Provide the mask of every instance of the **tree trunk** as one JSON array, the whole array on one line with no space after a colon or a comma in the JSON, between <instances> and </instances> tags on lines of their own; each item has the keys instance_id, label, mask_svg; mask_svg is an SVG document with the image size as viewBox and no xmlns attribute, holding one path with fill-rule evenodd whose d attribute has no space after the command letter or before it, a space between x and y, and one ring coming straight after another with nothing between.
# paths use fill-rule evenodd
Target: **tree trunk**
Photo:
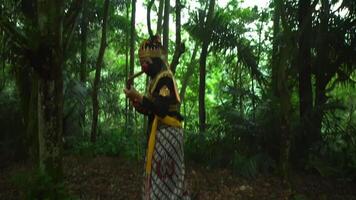
<instances>
[{"instance_id":1,"label":"tree trunk","mask_svg":"<svg viewBox=\"0 0 356 200\"><path fill-rule=\"evenodd\" d=\"M238 77L240 90L242 91L243 90L242 69L243 69L240 62L238 60L237 63ZM241 92L239 94L239 108L240 114L243 118L244 115L243 100L243 93Z\"/></svg>"},{"instance_id":2,"label":"tree trunk","mask_svg":"<svg viewBox=\"0 0 356 200\"><path fill-rule=\"evenodd\" d=\"M136 33L135 29L136 9L136 0L132 0L131 9L131 18L130 37L130 58L129 62L130 66L129 70L129 74L130 78L134 73L135 57L135 49ZM130 103L129 105L128 122L128 128L129 132L132 132L133 130L133 122L134 124L133 115L133 107Z\"/></svg>"},{"instance_id":3,"label":"tree trunk","mask_svg":"<svg viewBox=\"0 0 356 200\"><path fill-rule=\"evenodd\" d=\"M171 69L173 73L175 73L177 65L179 64L179 60L180 56L184 53L184 48L185 48L183 43L181 43L181 10L182 4L181 6L180 0L176 0L176 9L175 7L176 15L176 37L175 46L175 50L172 62L171 63Z\"/></svg>"},{"instance_id":4,"label":"tree trunk","mask_svg":"<svg viewBox=\"0 0 356 200\"><path fill-rule=\"evenodd\" d=\"M288 81L285 76L281 81L284 81L284 86L281 92L280 103L280 112L281 110L280 117L280 124L281 122L280 129L281 136L280 153L280 165L281 173L283 181L289 189L289 159L291 140L290 123L291 107L290 92L288 88Z\"/></svg>"},{"instance_id":5,"label":"tree trunk","mask_svg":"<svg viewBox=\"0 0 356 200\"><path fill-rule=\"evenodd\" d=\"M163 46L164 50L168 53L169 47L169 20L170 4L170 0L165 0L164 10L164 14L163 29Z\"/></svg>"},{"instance_id":6,"label":"tree trunk","mask_svg":"<svg viewBox=\"0 0 356 200\"><path fill-rule=\"evenodd\" d=\"M25 137L26 139L28 152L31 164L38 163L39 163L39 150L38 129L38 117L37 113L38 107L38 78L36 74L33 74L32 76L31 91L30 98L28 102L28 108L27 113L23 113L28 116L25 124L27 137Z\"/></svg>"},{"instance_id":7,"label":"tree trunk","mask_svg":"<svg viewBox=\"0 0 356 200\"><path fill-rule=\"evenodd\" d=\"M284 22L282 23L284 31L281 35L280 31L281 13L283 2L280 0L275 0L274 4L275 2L273 32L274 37L273 41L272 60L272 87L275 101L277 99L277 103L272 105L273 111L276 111L277 118L275 120L274 124L276 128L276 131L280 133L279 152L279 168L282 179L284 185L288 190L290 189L289 176L289 158L291 139L290 127L291 103L291 92L289 89L288 77L290 76L287 69L290 62L288 59L290 59L291 49L293 44L290 43L290 31Z\"/></svg>"},{"instance_id":8,"label":"tree trunk","mask_svg":"<svg viewBox=\"0 0 356 200\"><path fill-rule=\"evenodd\" d=\"M206 61L208 53L208 47L210 43L211 36L212 30L211 23L213 18L215 5L215 0L210 0L208 12L206 22L205 21L206 34L203 41L199 64L200 64L199 93L199 129L200 133L204 133L206 128L206 117L205 104L205 100L206 70Z\"/></svg>"},{"instance_id":9,"label":"tree trunk","mask_svg":"<svg viewBox=\"0 0 356 200\"><path fill-rule=\"evenodd\" d=\"M273 14L273 36L272 59L271 63L272 67L272 92L274 97L278 97L278 86L277 82L278 64L279 44L280 24L280 17L279 10L277 6L276 0L274 0L275 8Z\"/></svg>"},{"instance_id":10,"label":"tree trunk","mask_svg":"<svg viewBox=\"0 0 356 200\"><path fill-rule=\"evenodd\" d=\"M129 48L130 44L129 37L129 28L127 28L125 40L125 60L125 85L128 79L129 73ZM128 109L129 104L127 103L129 103L127 98L125 98L125 132L128 132L129 122L129 107ZM131 2L127 1L126 6L126 18L129 19L129 13L130 3Z\"/></svg>"},{"instance_id":11,"label":"tree trunk","mask_svg":"<svg viewBox=\"0 0 356 200\"><path fill-rule=\"evenodd\" d=\"M238 86L238 80L239 64L239 60L238 57L235 65L236 66L232 67L230 74L231 72L231 78L234 91L235 90L237 90ZM237 102L237 97L236 93L233 93L232 96L231 107L234 108L236 107L238 103Z\"/></svg>"},{"instance_id":12,"label":"tree trunk","mask_svg":"<svg viewBox=\"0 0 356 200\"><path fill-rule=\"evenodd\" d=\"M151 0L148 4L147 11L147 25L149 36L153 36L153 34L151 26L151 14L150 16L152 6L153 6L155 0Z\"/></svg>"},{"instance_id":13,"label":"tree trunk","mask_svg":"<svg viewBox=\"0 0 356 200\"><path fill-rule=\"evenodd\" d=\"M135 57L135 44L136 38L135 23L136 15L135 17L136 11L136 0L132 0L131 16L131 20L130 37L130 65L129 76L132 76L134 73L134 69L135 61L134 63ZM132 106L131 105L130 110L132 110Z\"/></svg>"},{"instance_id":14,"label":"tree trunk","mask_svg":"<svg viewBox=\"0 0 356 200\"><path fill-rule=\"evenodd\" d=\"M87 10L88 12L87 4L87 0L84 0L83 3L83 7L81 25L81 36L80 34L81 40L81 55L80 74L80 80L84 85L86 81L87 54L87 33L88 27Z\"/></svg>"},{"instance_id":15,"label":"tree trunk","mask_svg":"<svg viewBox=\"0 0 356 200\"><path fill-rule=\"evenodd\" d=\"M80 36L81 40L81 54L80 73L80 81L84 87L86 85L87 71L86 73L87 63L87 35L88 27L87 10L88 12L87 0L84 0L83 3L82 15L81 24L81 32ZM81 105L80 108L80 122L82 131L82 135L84 135L85 129L86 105Z\"/></svg>"},{"instance_id":16,"label":"tree trunk","mask_svg":"<svg viewBox=\"0 0 356 200\"><path fill-rule=\"evenodd\" d=\"M72 2L71 7L67 13L64 12L64 1L41 0L36 2L31 9L36 10L36 14L29 12L24 15L28 23L23 23L23 30L35 29L38 34L34 37L40 40L32 40L34 36L25 31L19 34L16 23L8 20L0 21L2 28L5 27L6 34L11 35L10 40L19 48L26 49L25 53L19 52L20 56L27 60L29 64L32 68L30 72L36 72L29 77L33 78L31 86L31 95L28 99L29 103L28 110L27 128L28 132L37 132L38 146L38 160L39 168L45 175L50 177L51 182L57 185L62 179L62 145L63 121L63 71L64 55L66 48L70 43L71 34L75 26L78 10L80 10L82 1L80 0Z\"/></svg>"},{"instance_id":17,"label":"tree trunk","mask_svg":"<svg viewBox=\"0 0 356 200\"><path fill-rule=\"evenodd\" d=\"M62 148L63 118L63 77L62 73L63 57L63 46L62 33L64 6L62 1L40 1L37 3L38 9L39 27L42 40L40 42L40 47L41 49L37 56L42 59L37 67L37 71L39 75L38 86L38 128L39 150L39 160L40 168L56 182L62 181Z\"/></svg>"},{"instance_id":18,"label":"tree trunk","mask_svg":"<svg viewBox=\"0 0 356 200\"><path fill-rule=\"evenodd\" d=\"M156 18L158 18L157 23L157 34L160 35L162 31L162 23L163 15L164 1L166 0L160 0L159 3L158 17Z\"/></svg>"},{"instance_id":19,"label":"tree trunk","mask_svg":"<svg viewBox=\"0 0 356 200\"><path fill-rule=\"evenodd\" d=\"M312 88L311 81L311 31L312 27L311 20L311 0L300 0L299 3L298 15L299 21L299 45L297 63L298 61L299 83L299 94L300 104L299 108L301 129L301 134L296 136L298 146L297 155L298 158L307 158L308 143L306 139L312 134L311 125L311 117L313 106Z\"/></svg>"},{"instance_id":20,"label":"tree trunk","mask_svg":"<svg viewBox=\"0 0 356 200\"><path fill-rule=\"evenodd\" d=\"M254 79L252 69L251 70L251 89L252 97L251 95L252 99L251 97L252 109L252 118L254 124L256 120L256 110L255 89Z\"/></svg>"},{"instance_id":21,"label":"tree trunk","mask_svg":"<svg viewBox=\"0 0 356 200\"><path fill-rule=\"evenodd\" d=\"M39 144L39 151L40 165L41 169L44 169L46 173L56 181L61 180L62 176L62 145L61 141L62 137L62 126L63 113L59 111L63 110L63 94L62 92L63 84L61 68L62 67L60 63L51 63L51 68L53 69L50 73L56 76L51 79L47 79L43 77L40 78L38 86L38 122ZM41 66L47 68L50 66Z\"/></svg>"},{"instance_id":22,"label":"tree trunk","mask_svg":"<svg viewBox=\"0 0 356 200\"><path fill-rule=\"evenodd\" d=\"M37 93L38 89L37 82L38 78L33 72L32 68L28 66L16 66L14 67L16 83L17 90L19 94L20 100L23 119L23 123L26 131L21 138L22 138L21 142L23 146L17 149L24 157L28 158L28 161L35 166L38 162L38 147L37 114L37 105L38 103L37 98L38 94ZM30 57L27 59L31 59ZM5 58L3 61L5 62Z\"/></svg>"},{"instance_id":23,"label":"tree trunk","mask_svg":"<svg viewBox=\"0 0 356 200\"><path fill-rule=\"evenodd\" d=\"M186 90L189 83L190 77L193 75L195 63L195 60L198 49L198 43L196 43L194 48L192 56L189 64L188 65L187 70L183 77L181 90L180 93L180 97L182 101L184 101Z\"/></svg>"},{"instance_id":24,"label":"tree trunk","mask_svg":"<svg viewBox=\"0 0 356 200\"><path fill-rule=\"evenodd\" d=\"M6 38L5 31L1 30L0 31L0 61L0 68L1 72L0 73L2 73L2 77L0 79L0 93L2 92L5 87L6 83L5 70L6 63L5 50L7 46L6 43ZM0 17L1 15L1 9L0 11Z\"/></svg>"},{"instance_id":25,"label":"tree trunk","mask_svg":"<svg viewBox=\"0 0 356 200\"><path fill-rule=\"evenodd\" d=\"M309 147L317 142L321 140L321 133L322 121L324 114L323 108L327 100L326 97L326 86L329 81L327 79L326 72L330 65L328 61L328 56L329 52L328 45L328 26L330 7L328 0L322 0L322 1L319 30L318 29L317 46L316 73L315 100L315 105L313 119L314 117L314 126L315 130L309 137Z\"/></svg>"},{"instance_id":26,"label":"tree trunk","mask_svg":"<svg viewBox=\"0 0 356 200\"><path fill-rule=\"evenodd\" d=\"M93 88L92 98L93 108L93 117L91 133L91 142L95 143L96 141L97 136L97 132L99 109L98 95L100 80L101 69L103 64L103 59L105 51L107 44L106 40L107 28L107 23L109 4L109 0L105 0L104 5L104 12L102 26L102 32L101 41L98 58L97 57L96 67L95 78Z\"/></svg>"}]
</instances>

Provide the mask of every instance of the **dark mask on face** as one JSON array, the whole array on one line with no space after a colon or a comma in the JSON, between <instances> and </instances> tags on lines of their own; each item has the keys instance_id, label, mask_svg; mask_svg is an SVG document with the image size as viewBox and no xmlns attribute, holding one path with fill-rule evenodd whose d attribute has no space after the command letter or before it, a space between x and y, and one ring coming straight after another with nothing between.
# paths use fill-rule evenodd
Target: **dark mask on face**
<instances>
[{"instance_id":1,"label":"dark mask on face","mask_svg":"<svg viewBox=\"0 0 356 200\"><path fill-rule=\"evenodd\" d=\"M147 63L147 65L141 65L142 69L146 74L152 78L158 74L164 67L164 65L163 61L159 58L152 58L152 63Z\"/></svg>"}]
</instances>

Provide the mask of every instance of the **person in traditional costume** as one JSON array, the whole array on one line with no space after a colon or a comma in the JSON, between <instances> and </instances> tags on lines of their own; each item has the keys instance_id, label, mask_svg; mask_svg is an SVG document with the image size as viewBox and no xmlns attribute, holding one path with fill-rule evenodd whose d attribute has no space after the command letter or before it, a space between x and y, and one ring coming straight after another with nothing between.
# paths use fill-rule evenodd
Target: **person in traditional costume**
<instances>
[{"instance_id":1,"label":"person in traditional costume","mask_svg":"<svg viewBox=\"0 0 356 200\"><path fill-rule=\"evenodd\" d=\"M145 200L166 200L189 199L184 184L185 169L184 160L183 135L182 122L183 118L179 112L180 97L177 91L177 84L167 62L167 54L164 50L159 36L153 36L146 40L142 43L138 51L142 71L149 77L150 81L146 96L139 93L136 89L132 87L124 89L125 94L130 100L138 112L148 116L149 130L145 163L143 194L142 198Z\"/></svg>"}]
</instances>

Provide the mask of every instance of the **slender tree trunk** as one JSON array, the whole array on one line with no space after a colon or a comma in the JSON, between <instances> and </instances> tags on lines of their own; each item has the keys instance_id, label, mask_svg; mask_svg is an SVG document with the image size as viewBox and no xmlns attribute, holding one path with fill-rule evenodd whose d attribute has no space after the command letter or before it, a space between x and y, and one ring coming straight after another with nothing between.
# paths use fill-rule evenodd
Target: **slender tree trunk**
<instances>
[{"instance_id":1,"label":"slender tree trunk","mask_svg":"<svg viewBox=\"0 0 356 200\"><path fill-rule=\"evenodd\" d=\"M95 143L97 138L98 117L99 113L99 105L98 96L99 86L100 82L101 70L103 63L103 59L105 51L107 44L106 40L107 30L107 23L109 4L109 0L105 0L104 5L104 12L102 24L102 33L100 46L99 53L96 64L96 69L92 95L93 111L93 117L91 133L91 142Z\"/></svg>"},{"instance_id":2,"label":"slender tree trunk","mask_svg":"<svg viewBox=\"0 0 356 200\"><path fill-rule=\"evenodd\" d=\"M232 84L235 91L238 87L238 74L239 68L238 70L239 63L238 65L239 61L238 58L236 64L231 70L231 76ZM237 97L236 93L233 93L232 96L231 107L234 108L237 106Z\"/></svg>"},{"instance_id":3,"label":"slender tree trunk","mask_svg":"<svg viewBox=\"0 0 356 200\"><path fill-rule=\"evenodd\" d=\"M272 57L272 62L271 60L272 68L272 92L274 97L278 97L278 86L277 82L278 64L279 44L280 24L280 19L279 8L278 10L276 1L278 0L274 0L275 8L273 14L273 38Z\"/></svg>"},{"instance_id":4,"label":"slender tree trunk","mask_svg":"<svg viewBox=\"0 0 356 200\"><path fill-rule=\"evenodd\" d=\"M281 92L280 107L281 115L280 113L281 119L281 124L280 128L281 134L280 163L281 173L283 180L283 182L288 185L287 186L289 189L289 159L291 140L290 120L291 110L290 92L288 88L288 80L285 76L281 81L285 81L281 84L284 84L283 88Z\"/></svg>"},{"instance_id":5,"label":"slender tree trunk","mask_svg":"<svg viewBox=\"0 0 356 200\"><path fill-rule=\"evenodd\" d=\"M83 7L81 25L81 36L80 34L81 40L81 55L80 74L80 80L84 85L86 81L87 54L87 33L88 27L87 10L88 12L87 4L87 0L84 0L83 3Z\"/></svg>"},{"instance_id":6,"label":"slender tree trunk","mask_svg":"<svg viewBox=\"0 0 356 200\"><path fill-rule=\"evenodd\" d=\"M177 65L179 64L179 60L180 56L184 53L185 48L183 43L181 43L181 6L180 0L176 0L176 9L175 7L176 15L176 37L175 46L175 50L172 62L171 63L171 69L173 73L175 73Z\"/></svg>"},{"instance_id":7,"label":"slender tree trunk","mask_svg":"<svg viewBox=\"0 0 356 200\"><path fill-rule=\"evenodd\" d=\"M290 42L289 28L285 23L281 23L283 25L284 31L282 34L280 32L281 13L283 2L280 0L275 0L274 19L274 23L273 27L274 33L272 56L272 79L272 88L275 100L277 100L276 104L273 104L273 110L276 110L277 120L273 123L276 127L276 131L280 133L280 140L279 165L280 173L282 178L283 184L290 191L289 172L289 159L291 139L290 119L291 111L291 92L289 88L288 77L290 76L287 69L289 62L292 44Z\"/></svg>"},{"instance_id":8,"label":"slender tree trunk","mask_svg":"<svg viewBox=\"0 0 356 200\"><path fill-rule=\"evenodd\" d=\"M299 109L300 117L301 131L301 135L297 135L298 151L298 158L307 158L308 143L306 139L312 134L311 125L311 117L313 106L311 78L311 31L312 27L311 20L311 0L300 0L299 3L298 17L299 19L299 35L300 33L299 42L298 56L297 63L298 61L299 81L299 93L300 105Z\"/></svg>"},{"instance_id":9,"label":"slender tree trunk","mask_svg":"<svg viewBox=\"0 0 356 200\"><path fill-rule=\"evenodd\" d=\"M311 145L321 140L321 133L322 121L324 114L323 108L327 100L326 95L326 86L329 81L328 79L327 81L326 70L331 67L328 61L329 48L328 47L328 26L330 10L330 5L328 0L322 0L322 1L319 30L318 29L317 46L316 74L315 99L315 105L313 119L314 117L314 123L315 131L310 135L308 144Z\"/></svg>"},{"instance_id":10,"label":"slender tree trunk","mask_svg":"<svg viewBox=\"0 0 356 200\"><path fill-rule=\"evenodd\" d=\"M189 64L188 65L187 70L183 77L181 90L180 93L180 99L184 101L186 90L188 86L190 78L193 74L194 70L196 56L198 49L198 43L196 43L194 48L192 56Z\"/></svg>"},{"instance_id":11,"label":"slender tree trunk","mask_svg":"<svg viewBox=\"0 0 356 200\"><path fill-rule=\"evenodd\" d=\"M136 0L132 0L131 5L131 18L130 37L130 53L129 62L130 66L129 71L129 76L131 76L134 74L135 56L135 49L136 33L135 29L136 9ZM133 108L131 104L129 105L128 122L128 128L129 132L133 131L133 122L134 124L133 115Z\"/></svg>"},{"instance_id":12,"label":"slender tree trunk","mask_svg":"<svg viewBox=\"0 0 356 200\"><path fill-rule=\"evenodd\" d=\"M157 28L157 34L159 34L159 36L162 32L162 23L163 15L164 1L166 0L159 0L159 8L158 13Z\"/></svg>"},{"instance_id":13,"label":"slender tree trunk","mask_svg":"<svg viewBox=\"0 0 356 200\"><path fill-rule=\"evenodd\" d=\"M300 114L301 118L307 117L307 114L311 112L312 106L312 99L311 76L311 54L310 50L311 46L311 34L310 36L312 26L311 21L311 16L307 16L312 14L309 11L311 4L311 0L300 0L299 3L298 18L299 16L299 25L298 25L300 33L299 42L298 57L299 65L298 70L299 68L299 85L300 107ZM307 24L304 26L302 25Z\"/></svg>"},{"instance_id":14,"label":"slender tree trunk","mask_svg":"<svg viewBox=\"0 0 356 200\"><path fill-rule=\"evenodd\" d=\"M136 32L135 30L136 8L136 0L132 0L131 11L131 20L130 37L130 65L129 76L131 76L134 74L134 70L135 50Z\"/></svg>"},{"instance_id":15,"label":"slender tree trunk","mask_svg":"<svg viewBox=\"0 0 356 200\"><path fill-rule=\"evenodd\" d=\"M206 124L206 120L205 101L205 89L206 81L205 83L206 77L206 64L207 52L208 44L207 42L203 42L202 50L200 58L200 67L199 86L199 127L200 133L204 133L205 132Z\"/></svg>"},{"instance_id":16,"label":"slender tree trunk","mask_svg":"<svg viewBox=\"0 0 356 200\"><path fill-rule=\"evenodd\" d=\"M279 163L280 171L284 185L290 191L289 172L289 163L291 139L291 130L290 126L291 122L290 115L291 117L291 92L289 88L289 76L287 68L288 64L288 60L290 55L289 46L287 46L292 44L288 44L282 48L281 46L281 51L279 60L277 82L278 86L279 102L278 115L279 121L280 143L280 158Z\"/></svg>"},{"instance_id":17,"label":"slender tree trunk","mask_svg":"<svg viewBox=\"0 0 356 200\"><path fill-rule=\"evenodd\" d=\"M169 46L169 20L170 4L170 0L165 0L164 10L164 14L163 31L163 45L164 51L165 49L168 54Z\"/></svg>"},{"instance_id":18,"label":"slender tree trunk","mask_svg":"<svg viewBox=\"0 0 356 200\"><path fill-rule=\"evenodd\" d=\"M80 81L84 87L86 84L86 78L87 74L86 70L87 66L87 33L88 27L87 10L88 12L87 0L83 0L83 6L81 24L81 36L80 34L81 40L81 54L80 73ZM81 105L80 112L80 119L81 117L80 122L82 129L82 135L84 135L85 129L86 105Z\"/></svg>"},{"instance_id":19,"label":"slender tree trunk","mask_svg":"<svg viewBox=\"0 0 356 200\"><path fill-rule=\"evenodd\" d=\"M0 73L2 73L2 78L0 80L0 93L1 93L5 86L6 81L5 74L6 56L5 58L6 41L5 32L2 30L0 30L0 63L1 72ZM0 10L0 18L1 16L1 8Z\"/></svg>"},{"instance_id":20,"label":"slender tree trunk","mask_svg":"<svg viewBox=\"0 0 356 200\"><path fill-rule=\"evenodd\" d=\"M199 94L199 129L200 133L204 133L206 128L206 121L205 100L205 96L206 74L206 61L208 53L208 47L210 42L212 29L211 24L213 18L215 5L215 0L210 0L208 12L207 17L205 24L205 25L207 32L203 41L201 54L199 63L200 63Z\"/></svg>"},{"instance_id":21,"label":"slender tree trunk","mask_svg":"<svg viewBox=\"0 0 356 200\"><path fill-rule=\"evenodd\" d=\"M255 97L255 90L254 86L255 87L253 74L251 70L251 90L252 96L251 100L252 104L252 119L255 124L256 114L256 105L255 100L256 102Z\"/></svg>"},{"instance_id":22,"label":"slender tree trunk","mask_svg":"<svg viewBox=\"0 0 356 200\"><path fill-rule=\"evenodd\" d=\"M240 61L237 61L237 65L238 75L239 85L241 92L243 89L243 85L242 74L243 70L242 72L242 67ZM244 116L243 99L243 94L244 93L240 92L239 97L239 108L241 116Z\"/></svg>"},{"instance_id":23,"label":"slender tree trunk","mask_svg":"<svg viewBox=\"0 0 356 200\"><path fill-rule=\"evenodd\" d=\"M155 0L150 0L149 4L148 2L147 13L147 24L148 32L150 36L153 36L153 32L151 26L151 14L150 16L152 6L153 6Z\"/></svg>"},{"instance_id":24,"label":"slender tree trunk","mask_svg":"<svg viewBox=\"0 0 356 200\"><path fill-rule=\"evenodd\" d=\"M125 43L125 82L124 86L125 85L128 79L129 74L128 70L129 72L129 27L126 27L127 32L126 30ZM125 132L129 131L128 130L128 119L129 121L128 114L129 116L128 107L128 100L129 99L125 98ZM129 12L130 4L127 0L126 7L126 19L129 19Z\"/></svg>"}]
</instances>

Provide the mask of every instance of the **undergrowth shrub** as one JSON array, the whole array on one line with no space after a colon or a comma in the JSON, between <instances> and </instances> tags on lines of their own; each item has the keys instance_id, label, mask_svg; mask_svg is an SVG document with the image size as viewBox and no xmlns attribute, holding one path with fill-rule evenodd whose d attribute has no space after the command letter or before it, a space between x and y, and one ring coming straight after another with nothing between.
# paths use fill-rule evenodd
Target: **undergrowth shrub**
<instances>
[{"instance_id":1,"label":"undergrowth shrub","mask_svg":"<svg viewBox=\"0 0 356 200\"><path fill-rule=\"evenodd\" d=\"M241 154L237 152L236 151L232 161L232 170L234 174L249 178L255 178L258 174L263 173L268 173L272 171L272 170L276 168L276 164L274 160L267 154L263 153L259 153L249 157L247 156L241 155Z\"/></svg>"},{"instance_id":2,"label":"undergrowth shrub","mask_svg":"<svg viewBox=\"0 0 356 200\"><path fill-rule=\"evenodd\" d=\"M308 163L306 167L308 169L317 171L322 177L335 177L342 178L346 180L356 180L356 124L351 119L352 112L349 116L342 113L343 109L335 108L326 113L323 122L323 141L319 145L319 147L314 149L309 156Z\"/></svg>"},{"instance_id":3,"label":"undergrowth shrub","mask_svg":"<svg viewBox=\"0 0 356 200\"><path fill-rule=\"evenodd\" d=\"M185 146L185 158L200 164L212 167L227 167L232 169L233 174L249 178L255 177L261 173L269 173L276 167L276 163L268 154L261 152L246 151L247 147L241 147L242 144L239 139L235 138L237 135L229 135L219 134L215 132L206 132L204 135L191 133L187 135Z\"/></svg>"},{"instance_id":4,"label":"undergrowth shrub","mask_svg":"<svg viewBox=\"0 0 356 200\"><path fill-rule=\"evenodd\" d=\"M92 143L89 136L77 136L71 137L67 139L67 152L91 157L92 156L104 155L109 156L124 156L129 158L142 159L144 152L144 148L143 150L145 140L143 135L139 132L135 133L129 133L121 132L117 129L106 130L102 130L100 135L95 143Z\"/></svg>"},{"instance_id":5,"label":"undergrowth shrub","mask_svg":"<svg viewBox=\"0 0 356 200\"><path fill-rule=\"evenodd\" d=\"M19 158L23 158L26 154L26 150L24 147L24 133L25 129L23 121L21 106L18 96L14 90L6 90L0 92L0 125L1 129L0 138L0 157L4 156L8 159ZM2 163L1 162L0 167Z\"/></svg>"},{"instance_id":6,"label":"undergrowth shrub","mask_svg":"<svg viewBox=\"0 0 356 200\"><path fill-rule=\"evenodd\" d=\"M18 188L20 192L20 199L35 200L50 200L55 199L68 200L72 200L79 199L71 195L70 195L63 182L57 183L47 174L42 170L37 169L25 172L19 172L12 177L12 181Z\"/></svg>"}]
</instances>

